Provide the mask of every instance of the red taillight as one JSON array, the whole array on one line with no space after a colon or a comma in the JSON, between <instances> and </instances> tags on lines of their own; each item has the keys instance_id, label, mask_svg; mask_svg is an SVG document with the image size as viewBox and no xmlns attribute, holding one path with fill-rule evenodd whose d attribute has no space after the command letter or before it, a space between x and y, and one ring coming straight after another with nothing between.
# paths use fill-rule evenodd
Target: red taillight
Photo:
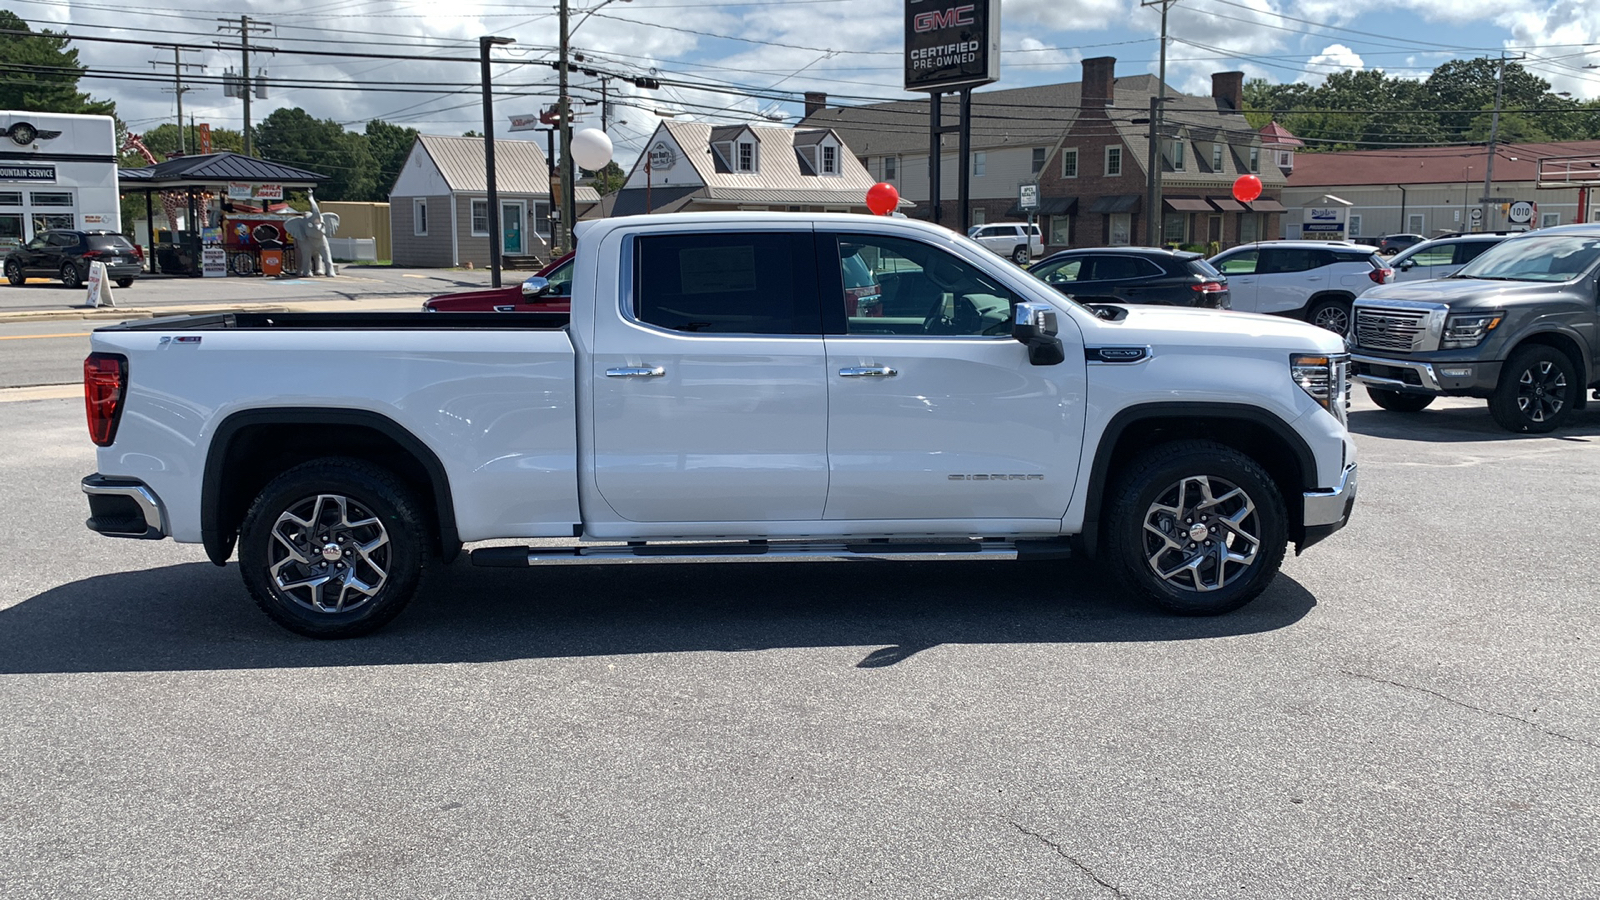
<instances>
[{"instance_id":1,"label":"red taillight","mask_svg":"<svg viewBox=\"0 0 1600 900\"><path fill-rule=\"evenodd\" d=\"M1369 277L1375 284L1382 285L1388 283L1392 277L1393 273L1393 268L1386 268L1373 269L1369 273Z\"/></svg>"},{"instance_id":2,"label":"red taillight","mask_svg":"<svg viewBox=\"0 0 1600 900\"><path fill-rule=\"evenodd\" d=\"M88 428L91 439L97 446L105 447L113 444L127 387L127 360L120 355L92 353L84 360L84 388Z\"/></svg>"},{"instance_id":3,"label":"red taillight","mask_svg":"<svg viewBox=\"0 0 1600 900\"><path fill-rule=\"evenodd\" d=\"M142 263L144 260L144 256L142 246L135 244L133 246L133 251L136 258Z\"/></svg>"},{"instance_id":4,"label":"red taillight","mask_svg":"<svg viewBox=\"0 0 1600 900\"><path fill-rule=\"evenodd\" d=\"M81 254L84 259L91 259L101 255L101 251L90 249Z\"/></svg>"},{"instance_id":5,"label":"red taillight","mask_svg":"<svg viewBox=\"0 0 1600 900\"><path fill-rule=\"evenodd\" d=\"M1205 293L1210 292L1212 293L1225 291L1226 287L1219 282L1211 281L1202 283L1191 285L1193 291Z\"/></svg>"}]
</instances>

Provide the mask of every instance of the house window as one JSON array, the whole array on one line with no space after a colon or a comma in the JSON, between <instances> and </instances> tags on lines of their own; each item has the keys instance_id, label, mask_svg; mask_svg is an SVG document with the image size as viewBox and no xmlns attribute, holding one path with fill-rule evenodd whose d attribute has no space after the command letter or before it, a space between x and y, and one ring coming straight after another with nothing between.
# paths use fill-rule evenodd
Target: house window
<instances>
[{"instance_id":1,"label":"house window","mask_svg":"<svg viewBox=\"0 0 1600 900\"><path fill-rule=\"evenodd\" d=\"M1185 167L1184 160L1184 142L1175 140L1172 144L1171 154L1173 163L1173 167L1175 171L1183 171Z\"/></svg>"},{"instance_id":2,"label":"house window","mask_svg":"<svg viewBox=\"0 0 1600 900\"><path fill-rule=\"evenodd\" d=\"M1043 170L1048 152L1047 148L1034 148L1032 152L1032 164L1031 173L1036 176Z\"/></svg>"},{"instance_id":3,"label":"house window","mask_svg":"<svg viewBox=\"0 0 1600 900\"><path fill-rule=\"evenodd\" d=\"M738 145L738 171L745 172L754 172L754 148L752 143L748 142L740 142Z\"/></svg>"},{"instance_id":4,"label":"house window","mask_svg":"<svg viewBox=\"0 0 1600 900\"><path fill-rule=\"evenodd\" d=\"M1542 213L1540 219L1540 227L1553 227L1560 224L1560 213Z\"/></svg>"},{"instance_id":5,"label":"house window","mask_svg":"<svg viewBox=\"0 0 1600 900\"><path fill-rule=\"evenodd\" d=\"M974 226L985 224L986 218L986 211L982 208L973 208L971 211L970 224Z\"/></svg>"},{"instance_id":6,"label":"house window","mask_svg":"<svg viewBox=\"0 0 1600 900\"><path fill-rule=\"evenodd\" d=\"M1362 216L1359 214L1353 214L1348 217L1348 236L1354 237L1362 235Z\"/></svg>"},{"instance_id":7,"label":"house window","mask_svg":"<svg viewBox=\"0 0 1600 900\"><path fill-rule=\"evenodd\" d=\"M1074 178L1078 177L1078 151L1075 147L1070 149L1063 149L1062 156L1061 176L1064 178Z\"/></svg>"},{"instance_id":8,"label":"house window","mask_svg":"<svg viewBox=\"0 0 1600 900\"><path fill-rule=\"evenodd\" d=\"M1239 239L1241 243L1253 242L1259 239L1260 233L1260 214L1251 212L1240 213L1239 228Z\"/></svg>"},{"instance_id":9,"label":"house window","mask_svg":"<svg viewBox=\"0 0 1600 900\"><path fill-rule=\"evenodd\" d=\"M1213 172L1221 172L1223 169L1223 145L1219 144L1214 144L1212 150L1212 163L1211 167Z\"/></svg>"},{"instance_id":10,"label":"house window","mask_svg":"<svg viewBox=\"0 0 1600 900\"><path fill-rule=\"evenodd\" d=\"M1260 148L1255 146L1251 146L1248 151L1249 171L1253 173L1260 173L1259 164Z\"/></svg>"},{"instance_id":11,"label":"house window","mask_svg":"<svg viewBox=\"0 0 1600 900\"><path fill-rule=\"evenodd\" d=\"M826 174L833 174L836 170L836 148L831 146L824 146L821 148L822 154L822 171Z\"/></svg>"},{"instance_id":12,"label":"house window","mask_svg":"<svg viewBox=\"0 0 1600 900\"><path fill-rule=\"evenodd\" d=\"M1169 212L1164 216L1163 225L1163 238L1166 243L1183 244L1187 239L1187 226L1188 214Z\"/></svg>"},{"instance_id":13,"label":"house window","mask_svg":"<svg viewBox=\"0 0 1600 900\"><path fill-rule=\"evenodd\" d=\"M489 236L489 207L486 199L473 199L471 203L471 235L476 236Z\"/></svg>"},{"instance_id":14,"label":"house window","mask_svg":"<svg viewBox=\"0 0 1600 900\"><path fill-rule=\"evenodd\" d=\"M1277 165L1282 168L1292 168L1293 162L1292 151L1282 150L1277 152Z\"/></svg>"},{"instance_id":15,"label":"house window","mask_svg":"<svg viewBox=\"0 0 1600 900\"><path fill-rule=\"evenodd\" d=\"M1050 217L1049 231L1050 237L1049 243L1053 246L1067 246L1070 242L1070 215L1058 215Z\"/></svg>"},{"instance_id":16,"label":"house window","mask_svg":"<svg viewBox=\"0 0 1600 900\"><path fill-rule=\"evenodd\" d=\"M547 238L551 235L550 205L549 201L535 201L533 205L533 221L535 232Z\"/></svg>"},{"instance_id":17,"label":"house window","mask_svg":"<svg viewBox=\"0 0 1600 900\"><path fill-rule=\"evenodd\" d=\"M1105 150L1105 176L1120 176L1122 172L1122 148L1118 146L1107 146Z\"/></svg>"},{"instance_id":18,"label":"house window","mask_svg":"<svg viewBox=\"0 0 1600 900\"><path fill-rule=\"evenodd\" d=\"M1424 234L1424 214L1409 214L1407 218L1407 228L1410 234Z\"/></svg>"},{"instance_id":19,"label":"house window","mask_svg":"<svg viewBox=\"0 0 1600 900\"><path fill-rule=\"evenodd\" d=\"M414 236L428 236L428 211L426 198L415 198L413 202L414 214Z\"/></svg>"},{"instance_id":20,"label":"house window","mask_svg":"<svg viewBox=\"0 0 1600 900\"><path fill-rule=\"evenodd\" d=\"M73 207L73 194L69 193L43 192L32 192L30 198L33 206L68 207Z\"/></svg>"},{"instance_id":21,"label":"house window","mask_svg":"<svg viewBox=\"0 0 1600 900\"><path fill-rule=\"evenodd\" d=\"M882 177L885 182L894 182L897 178L897 159L894 157L884 157L882 161Z\"/></svg>"},{"instance_id":22,"label":"house window","mask_svg":"<svg viewBox=\"0 0 1600 900\"><path fill-rule=\"evenodd\" d=\"M973 177L983 177L986 173L986 152L979 151L972 154L972 173Z\"/></svg>"},{"instance_id":23,"label":"house window","mask_svg":"<svg viewBox=\"0 0 1600 900\"><path fill-rule=\"evenodd\" d=\"M19 191L9 191L7 192L0 192L0 206L22 206L22 193Z\"/></svg>"},{"instance_id":24,"label":"house window","mask_svg":"<svg viewBox=\"0 0 1600 900\"><path fill-rule=\"evenodd\" d=\"M1109 244L1115 246L1129 245L1131 240L1131 214L1126 213L1109 214Z\"/></svg>"}]
</instances>

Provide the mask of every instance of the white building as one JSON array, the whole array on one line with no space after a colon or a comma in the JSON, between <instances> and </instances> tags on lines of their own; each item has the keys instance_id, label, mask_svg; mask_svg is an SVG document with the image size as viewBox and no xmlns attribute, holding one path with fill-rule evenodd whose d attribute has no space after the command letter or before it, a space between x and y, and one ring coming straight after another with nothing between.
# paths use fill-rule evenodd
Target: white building
<instances>
[{"instance_id":1,"label":"white building","mask_svg":"<svg viewBox=\"0 0 1600 900\"><path fill-rule=\"evenodd\" d=\"M18 247L38 233L50 229L121 230L114 123L112 117L0 110L0 251Z\"/></svg>"}]
</instances>

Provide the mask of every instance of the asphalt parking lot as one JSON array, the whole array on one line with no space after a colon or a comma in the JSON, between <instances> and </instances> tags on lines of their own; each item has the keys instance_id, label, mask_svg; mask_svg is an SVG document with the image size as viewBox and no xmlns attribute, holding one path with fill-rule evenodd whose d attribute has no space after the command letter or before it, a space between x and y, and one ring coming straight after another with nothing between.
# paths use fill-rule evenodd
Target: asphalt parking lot
<instances>
[{"instance_id":1,"label":"asphalt parking lot","mask_svg":"<svg viewBox=\"0 0 1600 900\"><path fill-rule=\"evenodd\" d=\"M1296 559L1257 603L1223 619L1168 619L1129 603L1085 565L1068 563L680 563L503 571L457 565L432 571L420 600L387 630L367 640L317 644L281 632L251 606L233 568L213 568L196 547L100 539L86 531L77 479L94 468L77 398L39 390L0 401L4 567L0 572L0 896L327 897L684 897L1449 898L1594 896L1600 873L1600 698L1593 522L1600 521L1600 408L1554 437L1514 437L1496 429L1479 403L1452 400L1420 415L1385 414L1359 397L1351 420L1362 453L1361 496L1351 526Z\"/></svg>"}]
</instances>

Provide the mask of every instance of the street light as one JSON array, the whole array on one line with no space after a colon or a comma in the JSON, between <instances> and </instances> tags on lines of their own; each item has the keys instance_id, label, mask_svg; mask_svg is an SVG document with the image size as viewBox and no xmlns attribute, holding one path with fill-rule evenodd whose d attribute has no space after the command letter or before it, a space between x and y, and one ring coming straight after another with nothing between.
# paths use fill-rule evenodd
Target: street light
<instances>
[{"instance_id":1,"label":"street light","mask_svg":"<svg viewBox=\"0 0 1600 900\"><path fill-rule=\"evenodd\" d=\"M511 37L483 36L479 38L484 122L484 143L492 287L501 288L502 251L498 195L496 186L493 106L490 73L490 48L496 45L508 45L515 42Z\"/></svg>"},{"instance_id":2,"label":"street light","mask_svg":"<svg viewBox=\"0 0 1600 900\"><path fill-rule=\"evenodd\" d=\"M571 34L596 12L616 0L606 0L586 10L576 24L569 27L569 0L559 0L559 55L558 59L559 81L559 120L561 161L560 165L561 199L560 225L557 230L564 230L567 235L572 235L576 216L575 201L576 171L571 154L572 135L569 90L569 51ZM573 249L564 245L564 249Z\"/></svg>"}]
</instances>

